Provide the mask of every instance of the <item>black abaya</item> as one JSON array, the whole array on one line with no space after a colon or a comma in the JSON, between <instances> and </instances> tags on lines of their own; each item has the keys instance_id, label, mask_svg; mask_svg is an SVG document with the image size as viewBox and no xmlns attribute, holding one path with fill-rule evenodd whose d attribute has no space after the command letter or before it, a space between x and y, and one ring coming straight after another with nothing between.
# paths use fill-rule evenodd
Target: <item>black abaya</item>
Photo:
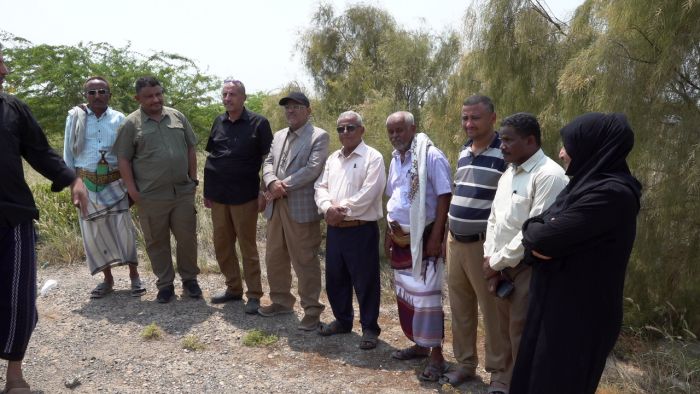
<instances>
[{"instance_id":1,"label":"black abaya","mask_svg":"<svg viewBox=\"0 0 700 394\"><path fill-rule=\"evenodd\" d=\"M636 216L639 210L640 184L631 176L625 160L633 145L633 133L622 114L595 114L582 115L561 130L564 146L572 160L567 169L572 181L547 211L525 222L523 229L526 260L533 265L527 320L514 369L510 392L539 394L556 393L594 393L602 374L607 356L613 347L621 328L624 276L636 233ZM537 259L531 253L532 249L553 259L549 260Z\"/></svg>"}]
</instances>

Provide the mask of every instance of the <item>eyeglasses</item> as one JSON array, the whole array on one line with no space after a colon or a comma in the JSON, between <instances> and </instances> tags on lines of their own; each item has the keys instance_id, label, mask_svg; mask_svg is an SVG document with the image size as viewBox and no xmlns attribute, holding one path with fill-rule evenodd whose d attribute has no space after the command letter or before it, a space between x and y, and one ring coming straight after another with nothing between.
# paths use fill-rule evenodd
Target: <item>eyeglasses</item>
<instances>
[{"instance_id":1,"label":"eyeglasses","mask_svg":"<svg viewBox=\"0 0 700 394\"><path fill-rule=\"evenodd\" d=\"M285 111L291 111L289 110L296 111L307 107L305 105L297 104L291 105L291 104L289 105L284 105L283 107Z\"/></svg>"},{"instance_id":2,"label":"eyeglasses","mask_svg":"<svg viewBox=\"0 0 700 394\"><path fill-rule=\"evenodd\" d=\"M105 95L110 94L110 90L108 89L97 89L95 90L86 90L85 93L90 96L93 96L97 94L101 95Z\"/></svg>"},{"instance_id":3,"label":"eyeglasses","mask_svg":"<svg viewBox=\"0 0 700 394\"><path fill-rule=\"evenodd\" d=\"M336 129L336 130L339 134L348 133L353 133L359 126L351 124L343 126L338 126Z\"/></svg>"}]
</instances>

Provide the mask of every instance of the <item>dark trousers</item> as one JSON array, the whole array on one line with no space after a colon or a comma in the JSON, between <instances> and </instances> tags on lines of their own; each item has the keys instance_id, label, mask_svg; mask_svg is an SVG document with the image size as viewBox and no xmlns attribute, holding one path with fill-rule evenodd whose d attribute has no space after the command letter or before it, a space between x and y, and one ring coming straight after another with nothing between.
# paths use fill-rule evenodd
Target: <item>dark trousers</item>
<instances>
[{"instance_id":1,"label":"dark trousers","mask_svg":"<svg viewBox=\"0 0 700 394\"><path fill-rule=\"evenodd\" d=\"M369 222L359 226L343 228L328 226L327 230L326 253L326 290L331 307L336 320L348 329L352 328L354 315L352 297L353 288L359 304L360 316L360 321L363 331L371 331L379 334L381 330L377 322L379 314L380 296L379 253L379 230L376 222Z\"/></svg>"},{"instance_id":2,"label":"dark trousers","mask_svg":"<svg viewBox=\"0 0 700 394\"><path fill-rule=\"evenodd\" d=\"M23 359L32 333L37 322L36 297L35 231L31 220L12 227L0 225L0 358L12 361L18 361Z\"/></svg>"}]
</instances>

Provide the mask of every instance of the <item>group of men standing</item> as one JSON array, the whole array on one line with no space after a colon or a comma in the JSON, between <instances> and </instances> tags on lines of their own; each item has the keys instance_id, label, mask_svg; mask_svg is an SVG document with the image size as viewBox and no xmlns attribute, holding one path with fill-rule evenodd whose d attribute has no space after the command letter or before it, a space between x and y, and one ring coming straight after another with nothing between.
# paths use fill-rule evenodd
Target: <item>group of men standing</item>
<instances>
[{"instance_id":1,"label":"group of men standing","mask_svg":"<svg viewBox=\"0 0 700 394\"><path fill-rule=\"evenodd\" d=\"M383 217L382 196L388 197L384 249L393 269L399 318L403 332L416 345L391 353L397 359L430 358L419 379L458 385L475 376L477 364L476 338L479 308L484 320L486 352L485 369L491 374L490 393L507 392L525 318L530 270L523 262L521 223L546 209L568 182L563 170L540 150L541 129L535 117L521 112L503 119L499 133L495 131L496 113L489 97L473 95L462 103L462 125L468 140L460 153L454 180L446 157L424 133L418 133L412 113L401 111L387 116L386 133L394 149L387 175L382 154L362 141L365 130L361 115L351 110L340 114L336 124L342 148L328 155L329 133L311 124L311 105L305 94L294 91L279 101L289 126L273 135L267 119L245 108L245 87L241 81L226 79L221 91L226 112L215 119L205 149L208 153L204 171L204 205L211 211L215 252L227 288L210 299L214 303L243 300L245 279L246 313L267 317L292 313L296 298L291 292L292 267L298 280L298 292L304 315L297 328L327 336L351 332L354 318L353 290L359 303L362 336L360 349L375 349L381 330L378 324L380 299L379 220ZM66 121L64 157L67 166L56 164L57 170L47 173L58 189L72 183L89 270L93 275L102 272L105 279L90 293L98 299L113 291L112 267L128 264L133 297L146 293L138 273L134 228L129 210L135 203L148 255L157 278L157 302L166 303L173 300L175 271L171 255L170 234L176 239L177 268L185 294L199 299L195 189L199 185L195 151L196 137L185 115L164 105L162 85L153 77L139 78L134 85L138 109L127 116L109 107L110 85L103 77L90 77L83 86L87 104L72 108ZM448 282L456 367L448 372L442 352L444 332L442 289L445 274ZM256 235L258 212L263 212L268 221L265 259L271 304L260 305L263 293ZM335 320L321 324L321 270L319 256L322 217L327 225L325 287ZM50 153L38 166L47 166L58 159ZM24 221L4 219L2 230ZM235 243L241 248L243 270L241 274ZM21 349L8 353L14 361L24 353ZM33 326L34 316L24 315L24 325ZM46 145L37 131L31 137ZM3 217L9 208L3 196ZM13 101L3 95L3 106ZM31 209L24 219L37 216Z\"/></svg>"}]
</instances>

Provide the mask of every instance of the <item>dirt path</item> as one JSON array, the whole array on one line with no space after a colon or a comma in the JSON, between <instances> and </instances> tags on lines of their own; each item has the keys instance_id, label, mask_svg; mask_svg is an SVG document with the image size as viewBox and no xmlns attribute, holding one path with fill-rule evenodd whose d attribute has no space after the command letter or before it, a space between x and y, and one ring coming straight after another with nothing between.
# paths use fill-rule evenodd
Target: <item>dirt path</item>
<instances>
[{"instance_id":1,"label":"dirt path","mask_svg":"<svg viewBox=\"0 0 700 394\"><path fill-rule=\"evenodd\" d=\"M141 299L129 297L127 269L115 269L116 292L100 300L89 300L88 293L100 279L90 277L82 265L45 268L39 271L39 284L48 279L57 279L59 286L38 300L40 319L25 360L25 372L33 390L46 393L69 392L87 393L100 392L121 393L144 392L154 393L227 392L426 392L442 390L437 383L421 383L416 377L426 361L404 362L391 359L390 352L410 344L401 331L393 299L383 296L380 325L383 329L378 348L369 352L357 349L360 338L359 321L351 334L326 338L296 329L302 311L297 304L296 314L270 318L245 315L242 302L217 305L208 303L209 296L222 288L221 275L213 274L199 276L206 300L180 298L166 305L156 303L154 277L150 272L143 274L149 292ZM257 328L280 336L276 345L260 348L243 346L245 333ZM162 340L145 341L139 336L144 327L154 321L166 332ZM188 334L194 334L206 344L205 350L185 351L180 342ZM459 387L460 392L481 393L487 391L483 382L476 381ZM450 330L446 326L445 356L452 362ZM321 318L327 322L333 318L328 307ZM78 384L70 390L65 383ZM180 293L180 284L176 282L176 291Z\"/></svg>"}]
</instances>

